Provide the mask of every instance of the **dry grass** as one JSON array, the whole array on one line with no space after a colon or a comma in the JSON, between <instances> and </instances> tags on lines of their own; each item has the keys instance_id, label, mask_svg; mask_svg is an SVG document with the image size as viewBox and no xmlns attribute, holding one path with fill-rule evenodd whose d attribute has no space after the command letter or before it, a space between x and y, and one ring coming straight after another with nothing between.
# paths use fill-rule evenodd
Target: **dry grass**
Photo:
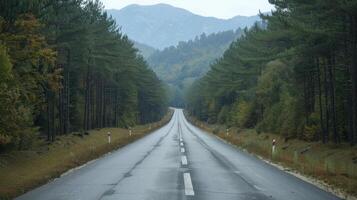
<instances>
[{"instance_id":1,"label":"dry grass","mask_svg":"<svg viewBox=\"0 0 357 200\"><path fill-rule=\"evenodd\" d=\"M167 123L172 115L172 111L160 121L156 123L138 126L133 128L131 137L127 129L111 128L90 131L88 135L81 137L73 134L59 137L54 143L48 145L43 140L29 151L13 151L0 155L0 199L9 199L25 192L47 182L52 179L58 177L67 170L83 164L100 156L108 152L112 151L138 139ZM107 139L107 132L111 131L112 141L109 146Z\"/></svg>"},{"instance_id":2,"label":"dry grass","mask_svg":"<svg viewBox=\"0 0 357 200\"><path fill-rule=\"evenodd\" d=\"M191 122L227 141L254 154L261 156L266 159L276 162L284 166L298 171L303 174L319 179L332 186L340 189L351 195L357 196L357 147L352 147L347 144L337 145L330 144L326 145L316 142L307 142L293 139L287 141L275 134L262 133L258 134L253 130L240 130L236 128L231 128L227 136L225 127L217 125L209 125L191 118ZM272 140L277 139L277 144L276 153L272 157Z\"/></svg>"}]
</instances>

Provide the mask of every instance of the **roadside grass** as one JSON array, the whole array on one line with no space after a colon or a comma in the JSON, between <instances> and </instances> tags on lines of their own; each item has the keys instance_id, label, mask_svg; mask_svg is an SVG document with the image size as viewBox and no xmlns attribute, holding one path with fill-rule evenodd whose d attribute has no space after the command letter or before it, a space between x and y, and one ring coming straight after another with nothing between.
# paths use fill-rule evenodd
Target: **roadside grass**
<instances>
[{"instance_id":1,"label":"roadside grass","mask_svg":"<svg viewBox=\"0 0 357 200\"><path fill-rule=\"evenodd\" d=\"M246 150L251 153L258 155L266 159L279 164L290 169L295 170L302 174L315 178L341 191L348 196L357 196L357 147L352 147L347 144L336 145L332 144L323 145L319 142L307 142L295 139L291 139L287 141L283 138L275 134L263 133L258 134L254 129L243 130L236 128L230 128L227 136L226 128L224 126L216 125L210 125L190 117L186 117L190 120L190 122L203 129L216 135L226 141L230 143ZM272 142L273 138L277 140L276 150L273 156L272 154Z\"/></svg>"},{"instance_id":2,"label":"roadside grass","mask_svg":"<svg viewBox=\"0 0 357 200\"><path fill-rule=\"evenodd\" d=\"M115 150L140 138L166 124L171 118L173 113L171 109L168 114L159 122L133 127L131 136L129 136L129 130L120 128L107 128L89 131L89 135L82 135L75 133L58 137L54 143L48 144L40 139L34 147L26 151L12 151L0 155L0 199L11 199L47 182L59 176L68 170L81 165L89 161L97 158L108 152ZM107 131L111 132L111 144L108 144Z\"/></svg>"}]
</instances>

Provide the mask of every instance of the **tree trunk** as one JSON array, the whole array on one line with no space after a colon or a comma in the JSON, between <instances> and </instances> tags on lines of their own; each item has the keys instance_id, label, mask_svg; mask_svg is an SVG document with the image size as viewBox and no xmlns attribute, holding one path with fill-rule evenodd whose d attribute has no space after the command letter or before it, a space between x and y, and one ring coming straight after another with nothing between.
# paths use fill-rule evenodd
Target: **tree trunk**
<instances>
[{"instance_id":1,"label":"tree trunk","mask_svg":"<svg viewBox=\"0 0 357 200\"><path fill-rule=\"evenodd\" d=\"M330 127L330 123L329 125L330 120L329 103L329 91L327 75L327 64L325 63L323 63L324 75L324 82L325 104L325 111L326 119L325 117L326 123L326 131L325 140L327 143L329 139Z\"/></svg>"},{"instance_id":2,"label":"tree trunk","mask_svg":"<svg viewBox=\"0 0 357 200\"><path fill-rule=\"evenodd\" d=\"M87 71L85 85L85 100L84 117L84 126L83 128L85 131L88 130L90 125L89 124L90 106L90 76L91 72L90 61L90 57L89 55L88 62Z\"/></svg>"},{"instance_id":3,"label":"tree trunk","mask_svg":"<svg viewBox=\"0 0 357 200\"><path fill-rule=\"evenodd\" d=\"M70 51L69 49L67 52L67 59L66 76L66 82L65 86L66 96L65 103L66 101L65 111L66 109L65 116L65 120L64 125L65 123L65 128L64 133L67 134L71 131L70 124L70 66L71 62Z\"/></svg>"},{"instance_id":4,"label":"tree trunk","mask_svg":"<svg viewBox=\"0 0 357 200\"><path fill-rule=\"evenodd\" d=\"M356 16L352 16L351 19L351 35L353 39L352 38L351 51L352 55L351 74L352 92L351 96L352 98L351 112L352 116L352 135L353 137L351 143L353 146L357 141L357 91L357 36L356 25L357 27L356 20Z\"/></svg>"},{"instance_id":5,"label":"tree trunk","mask_svg":"<svg viewBox=\"0 0 357 200\"><path fill-rule=\"evenodd\" d=\"M307 88L306 79L307 79L306 72L304 72L303 77L303 84L304 100L304 107L305 113L304 111L305 117L305 122L306 124L310 123L308 121L309 105Z\"/></svg>"},{"instance_id":6,"label":"tree trunk","mask_svg":"<svg viewBox=\"0 0 357 200\"><path fill-rule=\"evenodd\" d=\"M329 82L330 96L330 100L332 123L333 132L334 140L335 143L339 143L339 137L337 132L336 121L336 114L335 95L335 80L333 71L334 71L335 60L334 53L331 53L333 54L329 56L328 64Z\"/></svg>"},{"instance_id":7,"label":"tree trunk","mask_svg":"<svg viewBox=\"0 0 357 200\"><path fill-rule=\"evenodd\" d=\"M101 128L101 81L99 77L97 80L97 107L96 105L97 109L96 114L97 128Z\"/></svg>"},{"instance_id":8,"label":"tree trunk","mask_svg":"<svg viewBox=\"0 0 357 200\"><path fill-rule=\"evenodd\" d=\"M315 78L314 78L316 75L314 69L312 74L311 72L310 78L311 86L310 85L311 91L310 98L311 98L310 102L311 106L310 108L310 112L313 112L311 113L315 112L315 88L316 90L315 82Z\"/></svg>"},{"instance_id":9,"label":"tree trunk","mask_svg":"<svg viewBox=\"0 0 357 200\"><path fill-rule=\"evenodd\" d=\"M95 100L94 96L95 92L95 88L91 83L90 92L91 90L90 95L90 129L96 128L95 127L94 123L95 121ZM91 75L91 79L93 78ZM91 81L92 83L92 80Z\"/></svg>"},{"instance_id":10,"label":"tree trunk","mask_svg":"<svg viewBox=\"0 0 357 200\"><path fill-rule=\"evenodd\" d=\"M63 78L61 81L61 83L62 87L59 90L59 103L58 107L59 113L59 128L60 134L64 133L64 101L63 103L64 90L65 82Z\"/></svg>"},{"instance_id":11,"label":"tree trunk","mask_svg":"<svg viewBox=\"0 0 357 200\"><path fill-rule=\"evenodd\" d=\"M51 137L51 141L54 142L55 140L56 135L55 120L55 103L56 105L55 98L55 93L53 92L50 93L52 94L51 97L52 101L51 108L51 125L52 129L51 134L52 132Z\"/></svg>"},{"instance_id":12,"label":"tree trunk","mask_svg":"<svg viewBox=\"0 0 357 200\"><path fill-rule=\"evenodd\" d=\"M47 141L51 141L51 119L50 115L51 117L50 106L50 92L48 88L48 86L47 86L46 90L46 94L47 108L46 106L47 110Z\"/></svg>"},{"instance_id":13,"label":"tree trunk","mask_svg":"<svg viewBox=\"0 0 357 200\"><path fill-rule=\"evenodd\" d=\"M118 92L119 92L117 88L115 91L115 99L114 103L115 101L114 105L115 103L114 108L115 112L114 113L114 119L115 123L114 126L117 127L118 127Z\"/></svg>"},{"instance_id":14,"label":"tree trunk","mask_svg":"<svg viewBox=\"0 0 357 200\"><path fill-rule=\"evenodd\" d=\"M321 76L320 63L320 61L318 57L316 60L317 74L318 78L318 82L319 100L320 118L320 122L322 134L322 139L323 143L326 143L326 135L327 135L324 123L323 111L322 96Z\"/></svg>"}]
</instances>

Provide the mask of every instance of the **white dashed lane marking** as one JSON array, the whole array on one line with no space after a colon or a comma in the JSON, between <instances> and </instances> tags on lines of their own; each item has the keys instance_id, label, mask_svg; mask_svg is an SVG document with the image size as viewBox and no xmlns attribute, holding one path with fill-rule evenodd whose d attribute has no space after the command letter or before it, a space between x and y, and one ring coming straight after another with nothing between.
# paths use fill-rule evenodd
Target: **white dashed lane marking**
<instances>
[{"instance_id":1,"label":"white dashed lane marking","mask_svg":"<svg viewBox=\"0 0 357 200\"><path fill-rule=\"evenodd\" d=\"M190 173L185 173L183 174L185 189L185 195L188 196L194 196L194 192L192 183Z\"/></svg>"},{"instance_id":2,"label":"white dashed lane marking","mask_svg":"<svg viewBox=\"0 0 357 200\"><path fill-rule=\"evenodd\" d=\"M187 157L185 156L181 156L182 165L187 165L188 164Z\"/></svg>"},{"instance_id":3,"label":"white dashed lane marking","mask_svg":"<svg viewBox=\"0 0 357 200\"><path fill-rule=\"evenodd\" d=\"M188 196L194 196L194 193L193 186L191 178L190 173L183 173L184 183L185 191L185 195ZM185 153L185 150L182 137L180 132L179 137L179 138L181 149L180 147L181 153ZM186 166L188 165L188 161L186 155L182 155L181 158L181 160L182 166Z\"/></svg>"}]
</instances>

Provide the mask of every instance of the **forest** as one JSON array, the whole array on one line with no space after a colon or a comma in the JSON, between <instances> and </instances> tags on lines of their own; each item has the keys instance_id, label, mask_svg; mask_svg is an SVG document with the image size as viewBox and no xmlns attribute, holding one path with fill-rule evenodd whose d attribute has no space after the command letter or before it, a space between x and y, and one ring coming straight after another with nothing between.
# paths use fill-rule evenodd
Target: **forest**
<instances>
[{"instance_id":1,"label":"forest","mask_svg":"<svg viewBox=\"0 0 357 200\"><path fill-rule=\"evenodd\" d=\"M334 0L327 1L319 0L304 1L298 0L269 0L276 8L271 14L261 14L264 26L256 26L245 30L243 36L232 43L230 47L221 58L211 65L211 70L202 78L194 83L186 94L186 106L189 112L201 120L211 123L225 124L229 127L254 128L259 132L266 132L279 134L287 139L296 138L308 141L320 141L324 143L349 143L353 146L357 141L357 0L340 1Z\"/></svg>"},{"instance_id":2,"label":"forest","mask_svg":"<svg viewBox=\"0 0 357 200\"><path fill-rule=\"evenodd\" d=\"M75 131L86 131L92 129L107 127L127 127L159 120L167 111L166 87L157 77L137 51L128 37L121 33L120 29L113 19L107 15L101 2L97 0L1 0L0 6L0 151L10 149L27 149L35 138L42 137L50 142L55 140L57 135L63 135Z\"/></svg>"},{"instance_id":3,"label":"forest","mask_svg":"<svg viewBox=\"0 0 357 200\"><path fill-rule=\"evenodd\" d=\"M202 77L209 69L210 64L216 59L220 57L233 41L240 37L242 33L242 29L236 29L238 30L225 31L206 35L204 33L192 40L185 42L181 42L176 46L172 46L160 51L156 51L150 56L147 59L150 66L157 74L159 78L169 85L170 97L170 104L174 106L181 107L184 105L184 98L183 98L185 90L190 87L195 80Z\"/></svg>"}]
</instances>

